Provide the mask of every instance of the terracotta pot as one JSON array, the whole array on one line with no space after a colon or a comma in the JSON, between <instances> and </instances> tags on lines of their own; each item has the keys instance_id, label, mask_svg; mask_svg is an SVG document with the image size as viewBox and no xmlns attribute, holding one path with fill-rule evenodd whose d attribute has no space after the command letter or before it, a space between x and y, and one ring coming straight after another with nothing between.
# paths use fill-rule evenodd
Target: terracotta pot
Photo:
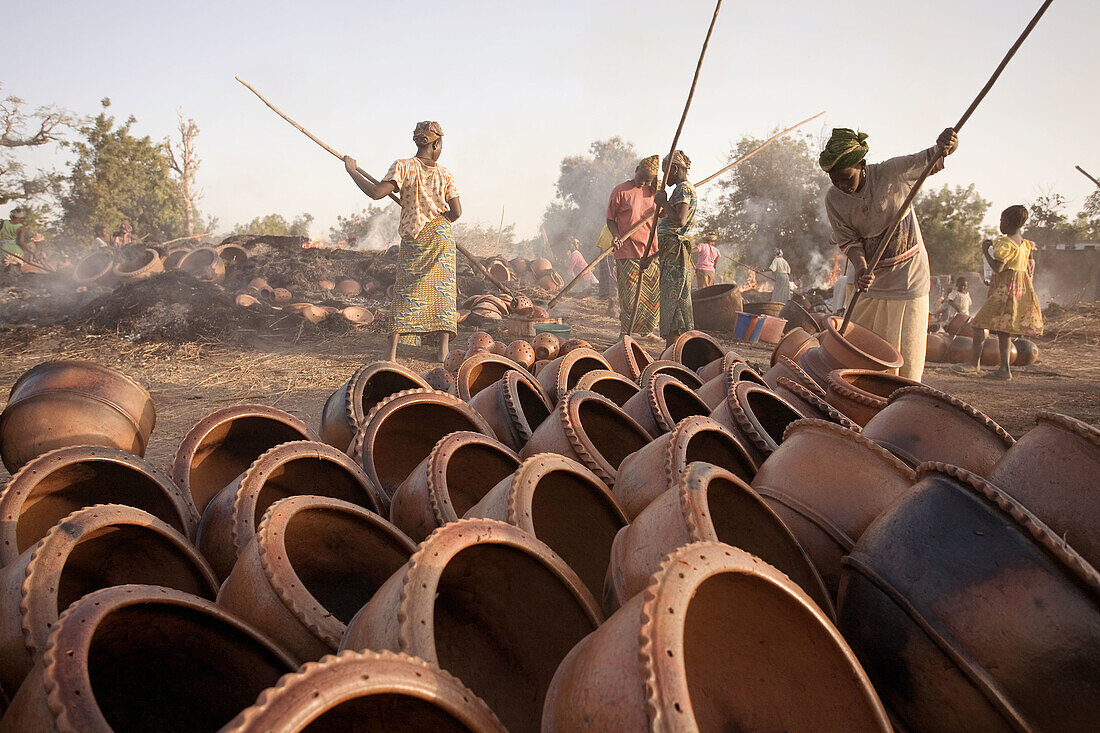
<instances>
[{"instance_id":1,"label":"terracotta pot","mask_svg":"<svg viewBox=\"0 0 1100 733\"><path fill-rule=\"evenodd\" d=\"M516 294L509 303L509 311L513 313L533 307L533 302L528 296L521 294Z\"/></svg>"},{"instance_id":2,"label":"terracotta pot","mask_svg":"<svg viewBox=\"0 0 1100 733\"><path fill-rule=\"evenodd\" d=\"M806 552L783 521L749 485L730 472L706 462L694 462L687 466L676 484L657 497L615 537L604 597L605 610L610 613L644 590L666 556L680 547L695 542L722 542L750 553L786 574L833 620L836 614L831 598Z\"/></svg>"},{"instance_id":3,"label":"terracotta pot","mask_svg":"<svg viewBox=\"0 0 1100 733\"><path fill-rule=\"evenodd\" d=\"M513 369L506 372L502 378L473 397L469 403L490 425L494 433L499 440L513 450L519 451L531 437L536 429L552 412L553 406L542 387L526 372Z\"/></svg>"},{"instance_id":4,"label":"terracotta pot","mask_svg":"<svg viewBox=\"0 0 1100 733\"><path fill-rule=\"evenodd\" d=\"M296 313L304 320L315 325L321 323L331 314L325 307L308 304Z\"/></svg>"},{"instance_id":5,"label":"terracotta pot","mask_svg":"<svg viewBox=\"0 0 1100 733\"><path fill-rule=\"evenodd\" d=\"M712 361L698 370L696 375L705 383L720 375L725 373L735 362L740 362L747 363L744 358L734 351L729 350L720 358Z\"/></svg>"},{"instance_id":6,"label":"terracotta pot","mask_svg":"<svg viewBox=\"0 0 1100 733\"><path fill-rule=\"evenodd\" d=\"M549 260L544 258L534 259L530 264L530 269L532 272L540 274L552 270L553 266Z\"/></svg>"},{"instance_id":7,"label":"terracotta pot","mask_svg":"<svg viewBox=\"0 0 1100 733\"><path fill-rule=\"evenodd\" d=\"M255 703L222 729L221 733L298 733L303 730L360 731L364 733L382 733L396 729L423 731L484 731L488 733L508 733L487 705L455 677L420 659L391 652L345 652L303 665L296 673L282 677L276 686L265 691Z\"/></svg>"},{"instance_id":8,"label":"terracotta pot","mask_svg":"<svg viewBox=\"0 0 1100 733\"><path fill-rule=\"evenodd\" d=\"M622 337L614 344L602 353L612 370L632 380L637 380L640 376L643 369L655 360L653 359L635 339L628 335Z\"/></svg>"},{"instance_id":9,"label":"terracotta pot","mask_svg":"<svg viewBox=\"0 0 1100 733\"><path fill-rule=\"evenodd\" d=\"M328 397L324 406L321 419L320 433L324 441L342 450L347 450L359 426L376 404L385 398L397 392L409 389L424 388L431 386L442 391L449 391L430 384L407 367L392 361L377 361L365 365L356 370L348 380Z\"/></svg>"},{"instance_id":10,"label":"terracotta pot","mask_svg":"<svg viewBox=\"0 0 1100 733\"><path fill-rule=\"evenodd\" d=\"M989 481L1024 505L1083 556L1095 568L1100 568L1100 507L1095 494L1096 477L1100 474L1100 429L1071 417L1051 412L1040 412L1036 418L1036 427L1027 433L1001 457L989 472Z\"/></svg>"},{"instance_id":11,"label":"terracotta pot","mask_svg":"<svg viewBox=\"0 0 1100 733\"><path fill-rule=\"evenodd\" d=\"M952 337L943 332L928 333L926 344L926 363L941 363L946 362L946 357L947 351L952 341Z\"/></svg>"},{"instance_id":12,"label":"terracotta pot","mask_svg":"<svg viewBox=\"0 0 1100 733\"><path fill-rule=\"evenodd\" d=\"M777 362L773 363L772 367L761 377L764 384L774 390L778 382L778 377L785 377L802 385L823 399L826 397L826 390L816 383L811 376L793 360L785 356L780 356Z\"/></svg>"},{"instance_id":13,"label":"terracotta pot","mask_svg":"<svg viewBox=\"0 0 1100 733\"><path fill-rule=\"evenodd\" d=\"M546 391L552 403L557 404L567 392L575 388L582 375L595 370L611 370L610 365L599 353L587 348L579 348L554 359L536 375L539 382Z\"/></svg>"},{"instance_id":14,"label":"terracotta pot","mask_svg":"<svg viewBox=\"0 0 1100 733\"><path fill-rule=\"evenodd\" d=\"M389 514L390 520L416 542L424 540L431 532L449 522L456 521L481 500L490 489L517 469L521 463L517 454L506 445L486 435L467 431L457 431L439 440L428 455L401 485L394 495Z\"/></svg>"},{"instance_id":15,"label":"terracotta pot","mask_svg":"<svg viewBox=\"0 0 1100 733\"><path fill-rule=\"evenodd\" d=\"M198 421L185 436L176 450L172 465L172 478L191 500L201 515L214 496L248 468L256 458L274 446L287 442L300 440L319 441L319 437L295 416L273 407L254 404L242 404L219 409Z\"/></svg>"},{"instance_id":16,"label":"terracotta pot","mask_svg":"<svg viewBox=\"0 0 1100 733\"><path fill-rule=\"evenodd\" d=\"M593 347L588 341L581 339L570 339L563 342L560 347L559 355L565 355L576 349L587 349L591 350Z\"/></svg>"},{"instance_id":17,"label":"terracotta pot","mask_svg":"<svg viewBox=\"0 0 1100 733\"><path fill-rule=\"evenodd\" d=\"M494 342L494 340L491 335L485 332L477 331L470 335L467 341L467 348L480 347L487 350L490 349Z\"/></svg>"},{"instance_id":18,"label":"terracotta pot","mask_svg":"<svg viewBox=\"0 0 1100 733\"><path fill-rule=\"evenodd\" d=\"M638 385L644 384L656 373L666 374L677 379L691 389L695 390L702 386L703 382L696 373L679 363L667 360L659 360L651 363L645 367L638 379Z\"/></svg>"},{"instance_id":19,"label":"terracotta pot","mask_svg":"<svg viewBox=\"0 0 1100 733\"><path fill-rule=\"evenodd\" d=\"M828 388L826 400L862 427L875 415L886 407L890 395L898 389L910 386L920 386L919 382L894 375L870 370L845 369L831 371L827 378Z\"/></svg>"},{"instance_id":20,"label":"terracotta pot","mask_svg":"<svg viewBox=\"0 0 1100 733\"><path fill-rule=\"evenodd\" d=\"M593 473L577 462L558 454L543 453L527 458L519 468L488 491L478 504L467 511L464 517L495 519L517 527L541 540L559 555L578 575L594 598L601 598L612 545L616 533L628 524L628 519L607 486Z\"/></svg>"},{"instance_id":21,"label":"terracotta pot","mask_svg":"<svg viewBox=\"0 0 1100 733\"><path fill-rule=\"evenodd\" d=\"M243 247L233 244L224 244L215 248L217 252L224 262L232 266L239 265L247 261L249 257L247 252Z\"/></svg>"},{"instance_id":22,"label":"terracotta pot","mask_svg":"<svg viewBox=\"0 0 1100 733\"><path fill-rule=\"evenodd\" d=\"M497 520L473 519L447 524L428 537L406 565L389 579L349 625L341 647L347 649L402 650L447 670L462 680L491 707L509 731L538 731L546 690L557 666L578 641L596 629L602 619L597 604L578 576L546 545L522 530Z\"/></svg>"},{"instance_id":23,"label":"terracotta pot","mask_svg":"<svg viewBox=\"0 0 1100 733\"><path fill-rule=\"evenodd\" d=\"M489 269L490 274L500 282L509 282L515 280L515 276L509 268L501 262L496 262Z\"/></svg>"},{"instance_id":24,"label":"terracotta pot","mask_svg":"<svg viewBox=\"0 0 1100 733\"><path fill-rule=\"evenodd\" d=\"M1011 341L1017 351L1017 357L1013 364L1020 366L1030 365L1036 363L1039 358L1039 350L1036 344L1031 340L1024 338L1016 338Z\"/></svg>"},{"instance_id":25,"label":"terracotta pot","mask_svg":"<svg viewBox=\"0 0 1100 733\"><path fill-rule=\"evenodd\" d=\"M796 362L818 385L823 390L827 390L827 374L836 369L851 368L835 359L823 348L819 346L805 350L798 358Z\"/></svg>"},{"instance_id":26,"label":"terracotta pot","mask_svg":"<svg viewBox=\"0 0 1100 733\"><path fill-rule=\"evenodd\" d=\"M427 386L435 390L455 394L456 388L455 375L441 366L433 369L421 375Z\"/></svg>"},{"instance_id":27,"label":"terracotta pot","mask_svg":"<svg viewBox=\"0 0 1100 733\"><path fill-rule=\"evenodd\" d=\"M789 424L803 417L792 405L767 388L745 381L740 381L728 393L726 399L709 415L739 436L756 464L760 464L782 443L784 431Z\"/></svg>"},{"instance_id":28,"label":"terracotta pot","mask_svg":"<svg viewBox=\"0 0 1100 733\"><path fill-rule=\"evenodd\" d=\"M76 445L99 445L118 448L143 457L156 419L155 407L148 391L131 378L115 370L85 360L64 359L42 362L23 373L12 386L7 404L0 415L0 451L5 467L13 474L33 458L54 449Z\"/></svg>"},{"instance_id":29,"label":"terracotta pot","mask_svg":"<svg viewBox=\"0 0 1100 733\"><path fill-rule=\"evenodd\" d=\"M156 250L146 248L137 254L114 264L114 274L120 281L129 282L147 279L153 275L164 271L164 264Z\"/></svg>"},{"instance_id":30,"label":"terracotta pot","mask_svg":"<svg viewBox=\"0 0 1100 733\"><path fill-rule=\"evenodd\" d=\"M520 453L521 460L543 452L558 453L578 461L594 472L607 486L614 486L618 469L625 458L650 442L652 438L643 427L610 400L593 392L574 390L563 397L553 412L537 429Z\"/></svg>"},{"instance_id":31,"label":"terracotta pot","mask_svg":"<svg viewBox=\"0 0 1100 733\"><path fill-rule=\"evenodd\" d=\"M594 632L577 645L557 670L546 699L541 729L547 733L587 730L615 733L632 731L811 730L891 731L887 715L856 658L825 613L786 575L742 550L711 541L683 546L664 561L644 592L636 595Z\"/></svg>"},{"instance_id":32,"label":"terracotta pot","mask_svg":"<svg viewBox=\"0 0 1100 733\"><path fill-rule=\"evenodd\" d=\"M760 301L762 302L744 303L743 311L755 315L764 316L779 317L785 303L773 301Z\"/></svg>"},{"instance_id":33,"label":"terracotta pot","mask_svg":"<svg viewBox=\"0 0 1100 733\"><path fill-rule=\"evenodd\" d=\"M509 261L508 263L515 273L525 274L529 269L530 263L526 258L518 257Z\"/></svg>"},{"instance_id":34,"label":"terracotta pot","mask_svg":"<svg viewBox=\"0 0 1100 733\"><path fill-rule=\"evenodd\" d=\"M521 365L505 357L490 353L475 354L467 359L458 370L456 376L456 395L468 403L477 394L500 380L509 371L517 371L521 373L534 384L536 382Z\"/></svg>"},{"instance_id":35,"label":"terracotta pot","mask_svg":"<svg viewBox=\"0 0 1100 733\"><path fill-rule=\"evenodd\" d=\"M323 279L318 281L318 288L322 291L332 291L335 289L336 285L334 281L325 279Z\"/></svg>"},{"instance_id":36,"label":"terracotta pot","mask_svg":"<svg viewBox=\"0 0 1100 733\"><path fill-rule=\"evenodd\" d=\"M535 355L533 347L528 341L522 340L515 340L510 343L505 350L504 356L512 361L517 363L525 369L529 370L535 361Z\"/></svg>"},{"instance_id":37,"label":"terracotta pot","mask_svg":"<svg viewBox=\"0 0 1100 733\"><path fill-rule=\"evenodd\" d=\"M178 269L179 263L191 250L184 248L177 248L169 251L163 262L164 270L167 271Z\"/></svg>"},{"instance_id":38,"label":"terracotta pot","mask_svg":"<svg viewBox=\"0 0 1100 733\"><path fill-rule=\"evenodd\" d=\"M731 283L715 285L693 291L691 295L695 325L699 329L724 333L732 333L736 313L741 311L743 303L742 296L737 285Z\"/></svg>"},{"instance_id":39,"label":"terracotta pot","mask_svg":"<svg viewBox=\"0 0 1100 733\"><path fill-rule=\"evenodd\" d=\"M253 538L245 547L217 595L217 604L271 637L299 663L316 660L336 650L350 620L392 574L400 569L417 549L415 543L382 517L357 505L334 498L309 495L278 500L265 511Z\"/></svg>"},{"instance_id":40,"label":"terracotta pot","mask_svg":"<svg viewBox=\"0 0 1100 733\"><path fill-rule=\"evenodd\" d=\"M59 522L72 512L85 507L103 503L124 504L146 511L189 538L195 537L198 524L198 513L187 495L167 477L146 461L126 452L104 447L78 446L49 452L28 463L11 478L0 495L0 566L10 563L40 540Z\"/></svg>"},{"instance_id":41,"label":"terracotta pot","mask_svg":"<svg viewBox=\"0 0 1100 733\"><path fill-rule=\"evenodd\" d=\"M248 308L261 305L261 301L251 295L244 293L238 293L235 298L235 304L240 307Z\"/></svg>"},{"instance_id":42,"label":"terracotta pot","mask_svg":"<svg viewBox=\"0 0 1100 733\"><path fill-rule=\"evenodd\" d=\"M1006 431L990 418L967 403L927 386L898 389L888 400L888 405L871 419L864 428L863 435L875 441L913 467L925 461L947 462L984 476L1015 441Z\"/></svg>"},{"instance_id":43,"label":"terracotta pot","mask_svg":"<svg viewBox=\"0 0 1100 733\"><path fill-rule=\"evenodd\" d=\"M507 351L507 346L504 342L500 341L495 341L490 349L490 353L504 357Z\"/></svg>"},{"instance_id":44,"label":"terracotta pot","mask_svg":"<svg viewBox=\"0 0 1100 733\"><path fill-rule=\"evenodd\" d=\"M531 366L530 370L533 375L537 375L546 365L550 363L549 360L538 360Z\"/></svg>"},{"instance_id":45,"label":"terracotta pot","mask_svg":"<svg viewBox=\"0 0 1100 733\"><path fill-rule=\"evenodd\" d=\"M849 368L867 369L877 371L885 371L901 367L904 361L899 352L889 343L869 329L851 322L842 336L837 329L842 325L843 318L831 315L826 321L827 327L821 340L821 348L827 352L838 362Z\"/></svg>"},{"instance_id":46,"label":"terracotta pot","mask_svg":"<svg viewBox=\"0 0 1100 733\"><path fill-rule=\"evenodd\" d=\"M371 324L374 320L374 315L369 309L356 306L349 306L339 310L339 312L348 323L358 326L363 326Z\"/></svg>"},{"instance_id":47,"label":"terracotta pot","mask_svg":"<svg viewBox=\"0 0 1100 733\"><path fill-rule=\"evenodd\" d=\"M961 313L956 313L948 322L945 327L946 332L949 336L964 335L969 336L973 329L973 321L972 317L962 315Z\"/></svg>"},{"instance_id":48,"label":"terracotta pot","mask_svg":"<svg viewBox=\"0 0 1100 733\"><path fill-rule=\"evenodd\" d=\"M79 262L73 272L73 279L78 286L88 286L97 285L106 287L114 284L117 277L114 271L115 260L111 252L101 251L94 251Z\"/></svg>"},{"instance_id":49,"label":"terracotta pot","mask_svg":"<svg viewBox=\"0 0 1100 733\"><path fill-rule=\"evenodd\" d=\"M385 516L388 508L387 499L375 488L361 468L343 452L322 442L293 441L278 445L258 457L246 470L227 485L209 502L202 516L196 545L209 562L220 580L226 578L256 532L256 528L265 511L275 502L286 497L306 494L338 498Z\"/></svg>"},{"instance_id":50,"label":"terracotta pot","mask_svg":"<svg viewBox=\"0 0 1100 733\"><path fill-rule=\"evenodd\" d=\"M907 492L916 478L911 468L872 441L830 422L819 420L799 420L788 427L782 444L760 467L750 484L766 500L795 535L813 561L832 597L836 596L841 570L841 561L870 523L895 500Z\"/></svg>"},{"instance_id":51,"label":"terracotta pot","mask_svg":"<svg viewBox=\"0 0 1100 733\"><path fill-rule=\"evenodd\" d=\"M554 334L548 333L538 333L531 342L535 355L536 361L543 360L549 361L557 358L560 347L560 343L558 339Z\"/></svg>"},{"instance_id":52,"label":"terracotta pot","mask_svg":"<svg viewBox=\"0 0 1100 733\"><path fill-rule=\"evenodd\" d=\"M711 408L694 392L678 380L666 374L655 373L642 386L639 392L625 403L621 409L633 418L654 437L670 431L684 418L692 416L707 416Z\"/></svg>"},{"instance_id":53,"label":"terracotta pot","mask_svg":"<svg viewBox=\"0 0 1100 733\"><path fill-rule=\"evenodd\" d=\"M730 360L726 371L708 381L696 390L698 397L707 405L709 410L713 410L726 399L729 391L740 381L749 381L767 387L765 380L743 361Z\"/></svg>"},{"instance_id":54,"label":"terracotta pot","mask_svg":"<svg viewBox=\"0 0 1100 733\"><path fill-rule=\"evenodd\" d=\"M214 248L206 247L199 247L188 252L179 262L178 269L191 275L198 280L218 284L223 283L225 276L225 263Z\"/></svg>"},{"instance_id":55,"label":"terracotta pot","mask_svg":"<svg viewBox=\"0 0 1100 733\"><path fill-rule=\"evenodd\" d=\"M818 347L820 344L816 338L801 327L796 327L787 332L778 343L773 351L771 358L771 365L775 365L781 356L785 356L793 361L797 362L802 353L811 348Z\"/></svg>"},{"instance_id":56,"label":"terracotta pot","mask_svg":"<svg viewBox=\"0 0 1100 733\"><path fill-rule=\"evenodd\" d=\"M352 279L341 279L336 284L336 292L345 297L356 297L362 292L362 288L359 282Z\"/></svg>"},{"instance_id":57,"label":"terracotta pot","mask_svg":"<svg viewBox=\"0 0 1100 733\"><path fill-rule=\"evenodd\" d=\"M103 587L139 582L165 586L213 599L217 592L217 581L208 566L186 537L146 512L122 505L104 504L78 510L67 516L40 540L0 570L0 683L5 689L16 690L46 647L48 636L60 613L85 594Z\"/></svg>"},{"instance_id":58,"label":"terracotta pot","mask_svg":"<svg viewBox=\"0 0 1100 733\"><path fill-rule=\"evenodd\" d=\"M747 449L729 429L707 417L696 416L683 419L670 432L660 436L624 460L620 466L614 490L615 495L630 518L636 518L651 501L678 484L688 464L699 460L723 468L747 482L752 480L757 468Z\"/></svg>"},{"instance_id":59,"label":"terracotta pot","mask_svg":"<svg viewBox=\"0 0 1100 733\"><path fill-rule=\"evenodd\" d=\"M708 364L723 356L724 351L717 341L708 335L698 330L690 330L677 337L673 344L667 347L660 357L661 360L669 360L679 363L696 372Z\"/></svg>"},{"instance_id":60,"label":"terracotta pot","mask_svg":"<svg viewBox=\"0 0 1100 733\"><path fill-rule=\"evenodd\" d=\"M458 369L465 360L465 351L457 349L454 349L448 354L443 363L444 368L453 373L457 372Z\"/></svg>"},{"instance_id":61,"label":"terracotta pot","mask_svg":"<svg viewBox=\"0 0 1100 733\"><path fill-rule=\"evenodd\" d=\"M778 315L779 318L786 320L785 332L789 332L796 328L803 328L808 333L816 333L820 330L811 313L805 308L801 306L798 302L791 300L784 304Z\"/></svg>"},{"instance_id":62,"label":"terracotta pot","mask_svg":"<svg viewBox=\"0 0 1100 733\"><path fill-rule=\"evenodd\" d=\"M1100 574L1020 504L977 475L946 464L932 463L920 467L917 484L872 523L846 558L840 589L838 623L888 706L907 729L935 731L980 730L1087 730L1095 727L1100 681L1092 661L1100 654Z\"/></svg>"},{"instance_id":63,"label":"terracotta pot","mask_svg":"<svg viewBox=\"0 0 1100 733\"><path fill-rule=\"evenodd\" d=\"M632 397L640 392L636 382L617 372L606 370L595 370L586 373L578 380L575 389L593 391L606 397L621 407Z\"/></svg>"},{"instance_id":64,"label":"terracotta pot","mask_svg":"<svg viewBox=\"0 0 1100 733\"><path fill-rule=\"evenodd\" d=\"M803 418L812 419L823 419L839 425L854 432L861 432L862 428L816 393L801 383L784 377L779 377L774 393L796 410Z\"/></svg>"},{"instance_id":65,"label":"terracotta pot","mask_svg":"<svg viewBox=\"0 0 1100 733\"><path fill-rule=\"evenodd\" d=\"M973 351L973 338L966 336L957 336L952 339L943 357L944 361L951 363L961 363L968 362L972 359ZM999 339L994 335L984 340L981 357L982 366L996 367L1000 365ZM1018 356L1017 348L1014 342L1010 342L1009 351L1009 365L1016 363Z\"/></svg>"},{"instance_id":66,"label":"terracotta pot","mask_svg":"<svg viewBox=\"0 0 1100 733\"><path fill-rule=\"evenodd\" d=\"M452 432L465 430L479 432L489 436L493 435L492 428L484 418L465 402L455 396L428 389L415 389L400 392L390 396L375 406L358 431L352 445L352 458L360 462L372 482L390 499L399 486L431 452L438 440Z\"/></svg>"},{"instance_id":67,"label":"terracotta pot","mask_svg":"<svg viewBox=\"0 0 1100 733\"><path fill-rule=\"evenodd\" d=\"M218 730L296 666L289 657L261 633L205 599L172 589L148 585L123 585L99 590L80 599L63 614L51 633L46 650L23 684L0 724L0 731L31 733L66 731L89 733L154 730L170 733Z\"/></svg>"}]
</instances>

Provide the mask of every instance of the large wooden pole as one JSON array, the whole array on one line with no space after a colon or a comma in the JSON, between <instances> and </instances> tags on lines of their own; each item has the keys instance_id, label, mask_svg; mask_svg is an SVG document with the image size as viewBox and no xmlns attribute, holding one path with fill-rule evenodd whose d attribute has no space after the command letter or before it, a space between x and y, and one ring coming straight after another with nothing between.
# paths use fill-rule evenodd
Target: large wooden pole
<instances>
[{"instance_id":1,"label":"large wooden pole","mask_svg":"<svg viewBox=\"0 0 1100 733\"><path fill-rule=\"evenodd\" d=\"M1083 169L1079 164L1074 167L1081 173L1085 176L1096 185L1100 188L1100 180L1094 177Z\"/></svg>"}]
</instances>

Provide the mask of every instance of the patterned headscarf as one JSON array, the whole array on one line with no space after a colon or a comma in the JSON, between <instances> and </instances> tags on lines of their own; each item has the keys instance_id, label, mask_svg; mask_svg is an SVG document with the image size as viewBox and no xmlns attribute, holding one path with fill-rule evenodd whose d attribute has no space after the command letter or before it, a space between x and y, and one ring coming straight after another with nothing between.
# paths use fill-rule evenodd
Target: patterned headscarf
<instances>
[{"instance_id":1,"label":"patterned headscarf","mask_svg":"<svg viewBox=\"0 0 1100 733\"><path fill-rule=\"evenodd\" d=\"M641 160L639 166L648 172L651 176L656 177L658 174L660 157L657 155L651 155Z\"/></svg>"},{"instance_id":2,"label":"patterned headscarf","mask_svg":"<svg viewBox=\"0 0 1100 733\"><path fill-rule=\"evenodd\" d=\"M677 149L673 152L671 156L666 156L663 162L668 166L671 159L671 165L680 165L686 169L690 169L691 161L682 151Z\"/></svg>"},{"instance_id":3,"label":"patterned headscarf","mask_svg":"<svg viewBox=\"0 0 1100 733\"><path fill-rule=\"evenodd\" d=\"M413 141L418 145L427 145L437 140L443 136L443 132L438 122L434 121L423 121L418 123L415 127L413 135Z\"/></svg>"},{"instance_id":4,"label":"patterned headscarf","mask_svg":"<svg viewBox=\"0 0 1100 733\"><path fill-rule=\"evenodd\" d=\"M823 171L841 170L856 166L868 154L869 146L865 143L869 135L846 128L833 128L831 137L819 157L819 164Z\"/></svg>"}]
</instances>

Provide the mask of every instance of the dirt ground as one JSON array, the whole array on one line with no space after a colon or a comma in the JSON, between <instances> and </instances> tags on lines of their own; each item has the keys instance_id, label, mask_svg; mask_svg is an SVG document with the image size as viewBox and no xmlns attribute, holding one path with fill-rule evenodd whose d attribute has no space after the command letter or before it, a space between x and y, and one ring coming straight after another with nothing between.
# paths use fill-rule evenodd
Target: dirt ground
<instances>
[{"instance_id":1,"label":"dirt ground","mask_svg":"<svg viewBox=\"0 0 1100 733\"><path fill-rule=\"evenodd\" d=\"M113 333L91 334L60 326L44 327L28 326L0 327L0 385L10 386L22 372L41 361L63 357L88 359L123 370L149 389L155 401L157 420L147 456L158 468L168 469L176 446L190 427L205 414L229 404L247 402L268 404L289 411L317 428L325 399L362 364L379 358L387 344L383 334L362 332L332 333L305 330L273 333L254 332L231 343L217 341L181 343L143 342ZM1038 410L1063 412L1091 423L1100 422L1100 304L1086 304L1068 310L1056 309L1048 314L1047 334L1037 340L1041 360L1036 365L1016 369L1014 381L1007 383L955 375L946 366L930 365L924 381L969 402L988 414L1016 437L1029 429ZM557 313L573 326L573 336L586 339L601 351L617 339L618 321L606 315L604 303L592 297L567 297ZM399 360L420 373L432 368L433 347L400 347ZM771 349L725 340L751 363L766 367ZM470 331L461 329L457 343L464 345ZM656 356L661 345L651 341L646 348ZM9 476L0 468L0 481Z\"/></svg>"}]
</instances>

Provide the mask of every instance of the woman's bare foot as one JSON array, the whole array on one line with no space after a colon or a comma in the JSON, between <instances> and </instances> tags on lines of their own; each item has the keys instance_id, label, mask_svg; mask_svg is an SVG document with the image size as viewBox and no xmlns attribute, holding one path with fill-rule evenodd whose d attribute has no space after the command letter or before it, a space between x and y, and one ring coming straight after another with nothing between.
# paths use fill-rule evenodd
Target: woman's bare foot
<instances>
[{"instance_id":1,"label":"woman's bare foot","mask_svg":"<svg viewBox=\"0 0 1100 733\"><path fill-rule=\"evenodd\" d=\"M988 378L1003 381L1010 381L1012 378L1010 371L1003 369L998 369L997 371L991 372L987 375Z\"/></svg>"},{"instance_id":2,"label":"woman's bare foot","mask_svg":"<svg viewBox=\"0 0 1100 733\"><path fill-rule=\"evenodd\" d=\"M982 376L983 372L979 366L972 364L961 364L957 363L951 365L950 369L955 373L968 376Z\"/></svg>"}]
</instances>

